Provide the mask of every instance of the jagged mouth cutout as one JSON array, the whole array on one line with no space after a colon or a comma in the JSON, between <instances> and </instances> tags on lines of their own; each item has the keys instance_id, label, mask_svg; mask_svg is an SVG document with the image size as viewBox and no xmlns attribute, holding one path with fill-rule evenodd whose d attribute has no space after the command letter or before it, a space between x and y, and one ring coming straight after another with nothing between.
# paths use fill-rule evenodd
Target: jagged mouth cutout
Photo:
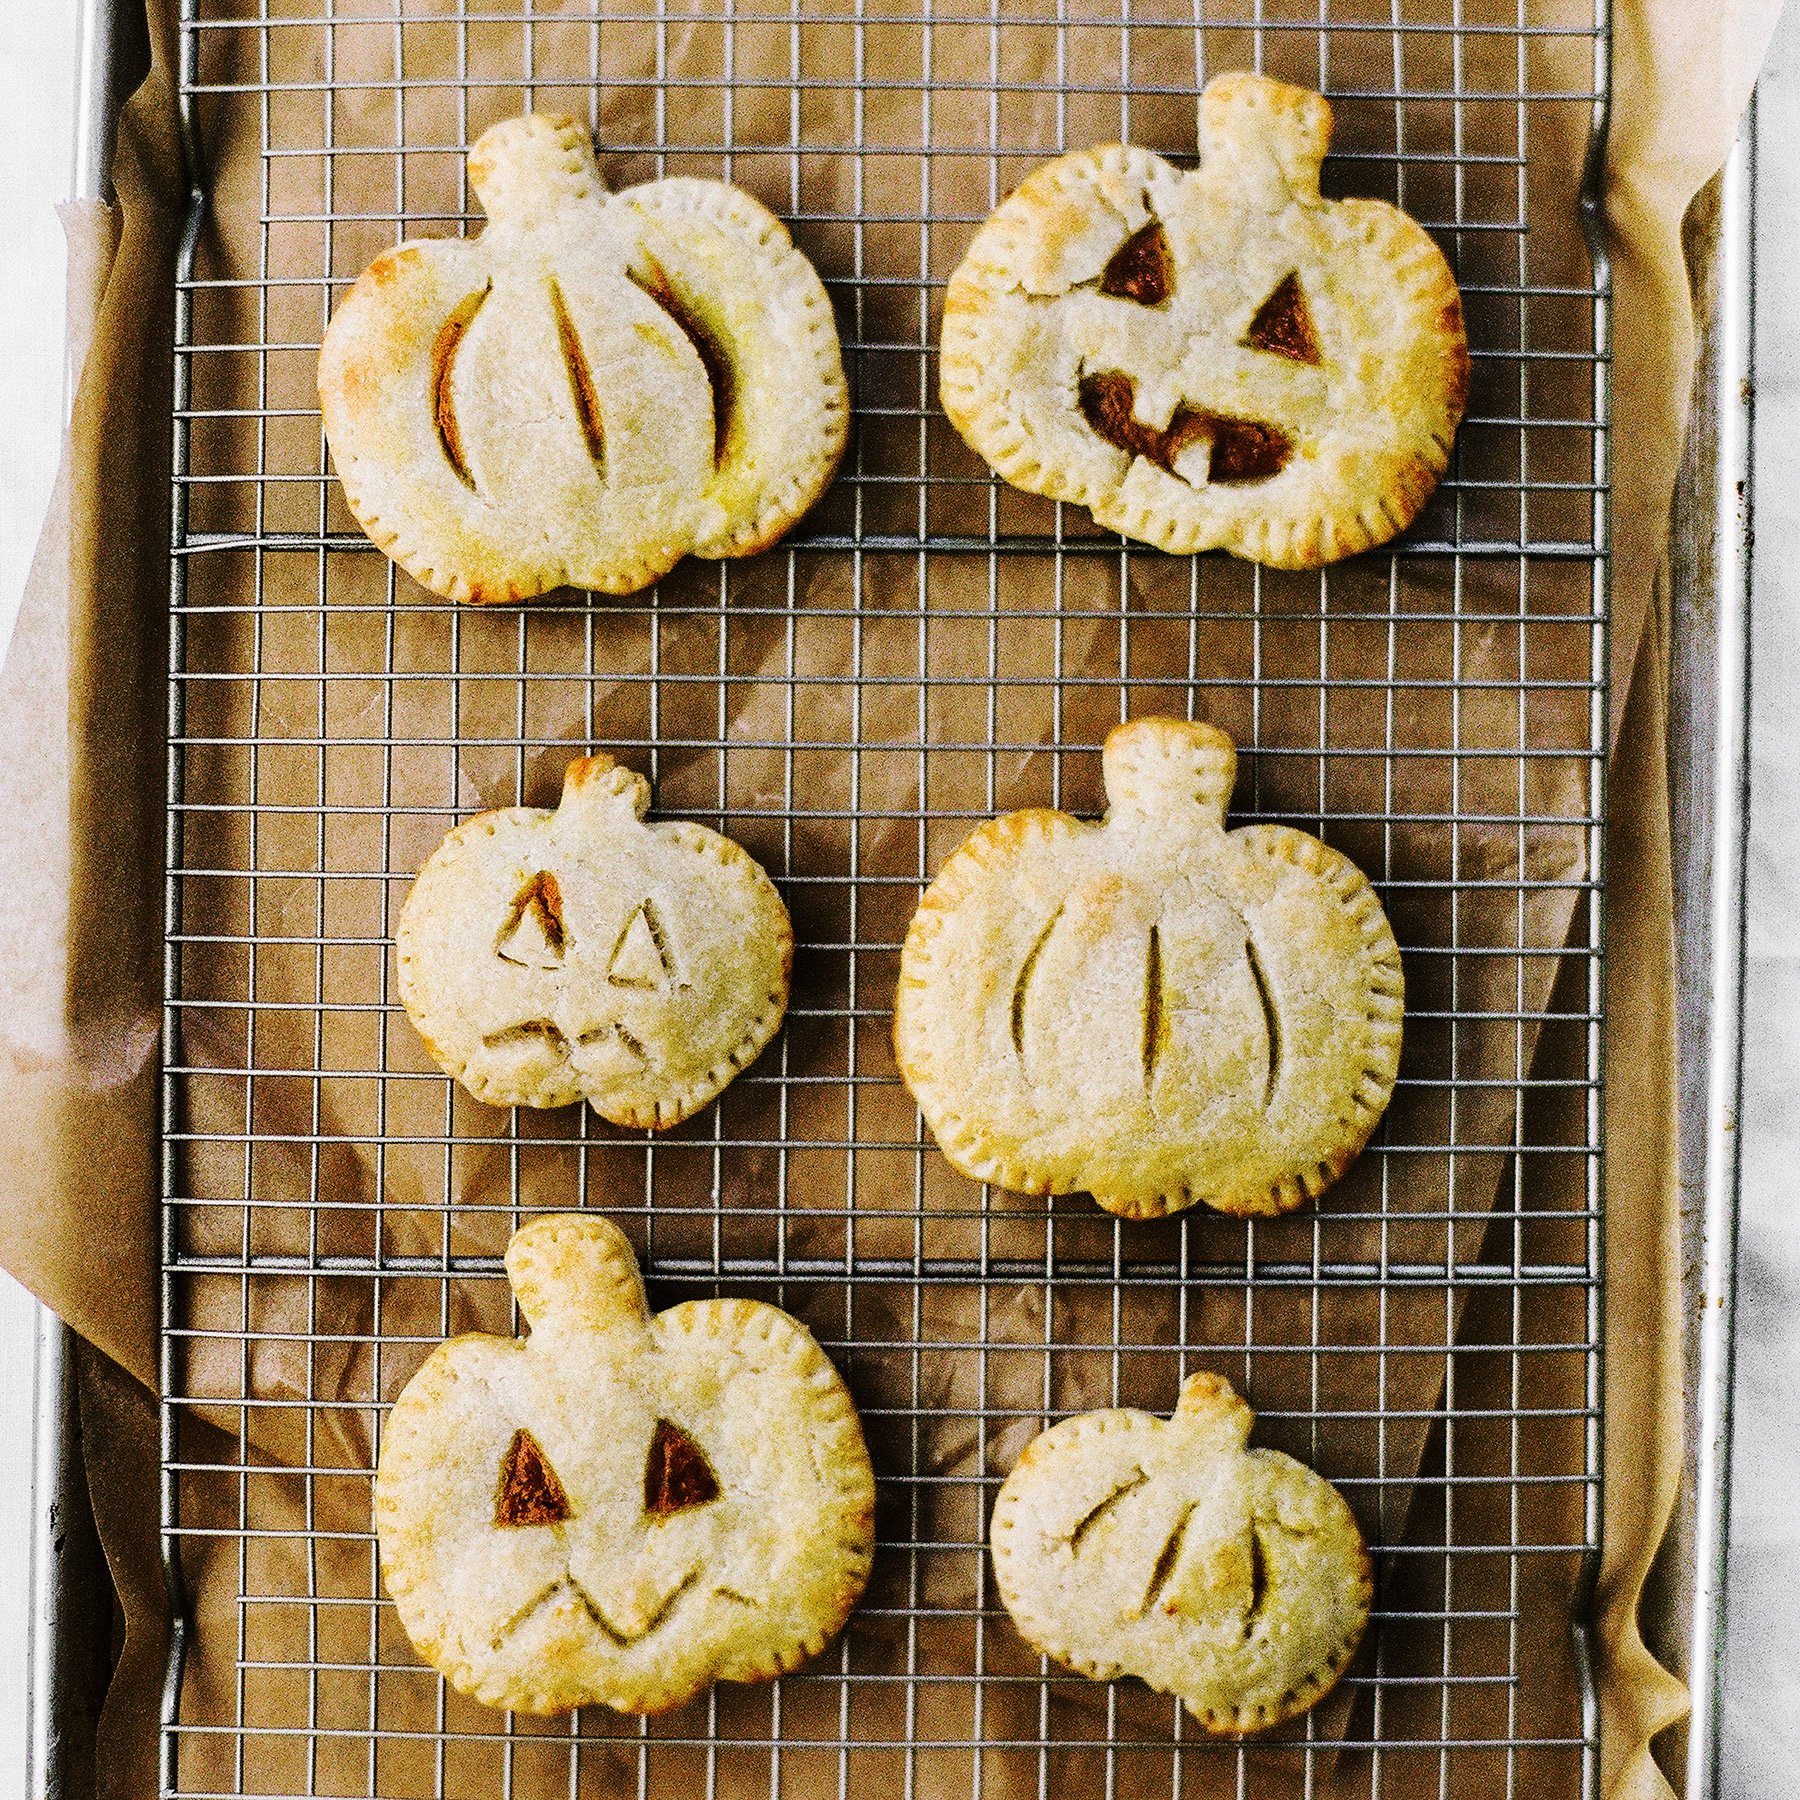
<instances>
[{"instance_id":1,"label":"jagged mouth cutout","mask_svg":"<svg viewBox=\"0 0 1800 1800\"><path fill-rule=\"evenodd\" d=\"M1153 1093L1158 1064L1168 1046L1172 1009L1168 989L1161 924L1152 922L1146 935L1143 982L1140 1003L1140 1062L1146 1095ZM1240 917L1243 934L1240 953L1252 983L1264 1025L1266 1058L1260 1102L1265 1113L1273 1103L1282 1069L1283 1037L1280 1014L1268 970L1249 925ZM1034 976L1044 952L1064 914L1065 906L1060 903L1046 919L1021 960L1010 999L1010 1030L1013 1049L1022 1066L1025 1061L1028 1012Z\"/></svg>"},{"instance_id":2,"label":"jagged mouth cutout","mask_svg":"<svg viewBox=\"0 0 1800 1800\"><path fill-rule=\"evenodd\" d=\"M708 383L713 422L714 470L724 465L738 421L738 383L735 363L727 345L703 316L700 308L653 259L646 258L643 272L628 270L627 279L662 311L696 353ZM446 461L462 486L478 496L482 490L467 456L456 404L455 366L466 335L493 290L491 280L454 306L438 334L430 357L430 403L437 440ZM571 414L599 481L607 481L607 439L601 395L559 282L552 276L545 279L545 297L568 383Z\"/></svg>"},{"instance_id":3,"label":"jagged mouth cutout","mask_svg":"<svg viewBox=\"0 0 1800 1800\"><path fill-rule=\"evenodd\" d=\"M502 1457L496 1491L493 1525L501 1530L558 1527L575 1517L575 1508L562 1481L537 1439L524 1427L515 1430ZM723 1491L709 1460L692 1436L666 1417L657 1419L648 1445L643 1481L644 1514L652 1525L713 1503ZM627 1648L650 1636L668 1621L680 1602L700 1581L704 1565L696 1560L635 1628L617 1625L571 1569L545 1585L509 1617L492 1636L489 1647L496 1650L533 1616L565 1594L571 1595L594 1626L617 1648ZM723 1583L713 1593L735 1603L754 1608L762 1603Z\"/></svg>"},{"instance_id":4,"label":"jagged mouth cutout","mask_svg":"<svg viewBox=\"0 0 1800 1800\"><path fill-rule=\"evenodd\" d=\"M1133 458L1142 458L1182 480L1193 480L1181 464L1186 452L1198 444L1208 446L1205 485L1254 485L1274 478L1289 464L1298 446L1291 432L1274 422L1180 404L1165 427L1146 425L1135 415L1137 380L1125 370L1084 370L1078 381L1077 405L1090 431ZM1155 310L1169 305L1175 294L1177 268L1164 223L1153 215L1147 223L1130 234L1107 262L1097 284L1102 295ZM1255 311L1239 346L1315 368L1324 362L1317 331L1297 270L1286 273Z\"/></svg>"}]
</instances>

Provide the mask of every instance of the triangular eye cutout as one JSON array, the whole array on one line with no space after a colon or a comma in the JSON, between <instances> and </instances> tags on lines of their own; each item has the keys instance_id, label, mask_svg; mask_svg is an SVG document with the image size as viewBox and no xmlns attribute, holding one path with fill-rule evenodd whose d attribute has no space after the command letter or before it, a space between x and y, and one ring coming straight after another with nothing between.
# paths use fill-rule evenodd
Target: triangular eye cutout
<instances>
[{"instance_id":1,"label":"triangular eye cutout","mask_svg":"<svg viewBox=\"0 0 1800 1800\"><path fill-rule=\"evenodd\" d=\"M655 1519L707 1504L718 1498L721 1490L716 1475L702 1450L680 1427L665 1419L658 1419L654 1428L645 1469L645 1511Z\"/></svg>"},{"instance_id":2,"label":"triangular eye cutout","mask_svg":"<svg viewBox=\"0 0 1800 1800\"><path fill-rule=\"evenodd\" d=\"M1126 239L1105 265L1100 281L1100 292L1110 297L1123 298L1148 307L1162 306L1170 299L1175 287L1175 265L1162 222L1154 218Z\"/></svg>"},{"instance_id":3,"label":"triangular eye cutout","mask_svg":"<svg viewBox=\"0 0 1800 1800\"><path fill-rule=\"evenodd\" d=\"M494 944L499 958L525 968L560 969L565 961L566 937L559 884L554 874L546 870L535 873L517 895Z\"/></svg>"},{"instance_id":4,"label":"triangular eye cutout","mask_svg":"<svg viewBox=\"0 0 1800 1800\"><path fill-rule=\"evenodd\" d=\"M563 1523L573 1515L566 1491L540 1445L526 1429L517 1429L502 1460L496 1498L494 1525L504 1528L541 1526Z\"/></svg>"},{"instance_id":5,"label":"triangular eye cutout","mask_svg":"<svg viewBox=\"0 0 1800 1800\"><path fill-rule=\"evenodd\" d=\"M1316 367L1322 362L1322 353L1306 299L1297 272L1291 272L1282 279L1258 308L1242 341L1244 346Z\"/></svg>"},{"instance_id":6,"label":"triangular eye cutout","mask_svg":"<svg viewBox=\"0 0 1800 1800\"><path fill-rule=\"evenodd\" d=\"M660 920L651 901L646 898L631 914L616 941L607 967L607 979L612 985L640 989L659 989L669 985L673 973Z\"/></svg>"}]
</instances>

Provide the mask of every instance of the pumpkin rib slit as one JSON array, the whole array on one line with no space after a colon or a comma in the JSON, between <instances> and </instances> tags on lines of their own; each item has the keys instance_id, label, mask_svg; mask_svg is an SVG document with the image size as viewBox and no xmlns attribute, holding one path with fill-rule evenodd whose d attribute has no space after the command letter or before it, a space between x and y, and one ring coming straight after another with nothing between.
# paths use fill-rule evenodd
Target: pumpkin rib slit
<instances>
[{"instance_id":1,"label":"pumpkin rib slit","mask_svg":"<svg viewBox=\"0 0 1800 1800\"><path fill-rule=\"evenodd\" d=\"M1147 1613L1173 1574L1196 1502L1189 1502L1180 1513L1156 1560L1138 1613L1140 1617Z\"/></svg>"},{"instance_id":2,"label":"pumpkin rib slit","mask_svg":"<svg viewBox=\"0 0 1800 1800\"><path fill-rule=\"evenodd\" d=\"M1268 1063L1264 1097L1265 1111L1271 1104L1279 1076L1282 1048L1280 1022L1268 977L1252 935L1246 931L1245 953L1263 1011L1268 1042Z\"/></svg>"},{"instance_id":3,"label":"pumpkin rib slit","mask_svg":"<svg viewBox=\"0 0 1800 1800\"><path fill-rule=\"evenodd\" d=\"M548 276L546 282L560 348L569 382L576 419L597 475L603 482L606 477L606 456L604 426L597 389L559 283L554 276Z\"/></svg>"},{"instance_id":4,"label":"pumpkin rib slit","mask_svg":"<svg viewBox=\"0 0 1800 1800\"><path fill-rule=\"evenodd\" d=\"M1060 902L1048 919L1022 961L1012 994L1010 1023L1013 1046L1016 1054L1023 1058L1026 997L1033 972L1048 939L1061 917L1063 906Z\"/></svg>"},{"instance_id":5,"label":"pumpkin rib slit","mask_svg":"<svg viewBox=\"0 0 1800 1800\"><path fill-rule=\"evenodd\" d=\"M470 492L477 492L475 480L466 462L455 408L451 377L456 353L466 332L492 290L491 278L483 287L466 296L451 312L434 341L430 359L431 373L430 391L433 420L441 449L454 473Z\"/></svg>"},{"instance_id":6,"label":"pumpkin rib slit","mask_svg":"<svg viewBox=\"0 0 1800 1800\"><path fill-rule=\"evenodd\" d=\"M1163 965L1159 924L1152 923L1147 940L1141 1059L1146 1093L1152 1088L1163 1032Z\"/></svg>"},{"instance_id":7,"label":"pumpkin rib slit","mask_svg":"<svg viewBox=\"0 0 1800 1800\"><path fill-rule=\"evenodd\" d=\"M1243 1638L1247 1643L1259 1621L1267 1599L1269 1580L1269 1565L1263 1537L1254 1519L1251 1528L1251 1565L1250 1598L1243 1625Z\"/></svg>"},{"instance_id":8,"label":"pumpkin rib slit","mask_svg":"<svg viewBox=\"0 0 1800 1800\"><path fill-rule=\"evenodd\" d=\"M1148 1480L1147 1474L1140 1469L1134 1477L1114 1489L1077 1521L1071 1530L1067 1541L1072 1555L1078 1551L1083 1540L1104 1515Z\"/></svg>"},{"instance_id":9,"label":"pumpkin rib slit","mask_svg":"<svg viewBox=\"0 0 1800 1800\"><path fill-rule=\"evenodd\" d=\"M666 271L652 258L646 257L648 273L643 276L628 268L627 277L661 309L682 332L700 360L711 391L713 409L714 469L724 462L735 411L736 391L735 368L723 345L674 286Z\"/></svg>"}]
</instances>

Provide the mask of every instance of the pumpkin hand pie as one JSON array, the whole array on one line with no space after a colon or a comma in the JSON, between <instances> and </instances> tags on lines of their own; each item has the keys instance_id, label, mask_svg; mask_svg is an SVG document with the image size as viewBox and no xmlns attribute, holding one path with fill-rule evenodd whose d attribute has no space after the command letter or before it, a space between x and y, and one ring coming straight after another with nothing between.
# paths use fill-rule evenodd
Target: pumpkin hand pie
<instances>
[{"instance_id":1,"label":"pumpkin hand pie","mask_svg":"<svg viewBox=\"0 0 1800 1800\"><path fill-rule=\"evenodd\" d=\"M401 1392L383 1426L373 1502L383 1577L414 1647L459 1690L493 1706L550 1714L593 1703L644 1714L675 1707L715 1681L760 1681L797 1666L840 1629L866 1583L873 1547L874 1481L857 1413L839 1375L802 1324L770 1305L742 1299L696 1300L650 1315L632 1248L615 1226L592 1214L539 1217L514 1236L504 1259L530 1338L465 1335L438 1346Z\"/></svg>"},{"instance_id":2,"label":"pumpkin hand pie","mask_svg":"<svg viewBox=\"0 0 1800 1800\"><path fill-rule=\"evenodd\" d=\"M848 399L832 309L818 275L779 221L747 193L716 180L670 178L607 194L585 128L571 119L532 114L491 127L472 148L468 173L490 221L477 239L410 241L380 255L334 311L319 356L318 385L325 430L349 508L372 539L425 586L450 599L484 602L523 600L564 584L623 594L649 585L685 555L736 557L768 546L805 512L828 484L846 441Z\"/></svg>"},{"instance_id":3,"label":"pumpkin hand pie","mask_svg":"<svg viewBox=\"0 0 1800 1800\"><path fill-rule=\"evenodd\" d=\"M493 1105L557 1106L584 1099L614 1124L639 1127L672 1126L710 1101L769 1042L785 1012L792 955L791 922L763 869L734 841L693 822L644 822L650 791L645 779L602 754L575 759L565 771L561 803L555 811L520 807L485 813L455 826L423 866L401 910L397 933L400 996L433 1058L478 1099Z\"/></svg>"},{"instance_id":4,"label":"pumpkin hand pie","mask_svg":"<svg viewBox=\"0 0 1800 1800\"><path fill-rule=\"evenodd\" d=\"M1279 1214L1318 1194L1348 1166L1384 1112L1396 1078L1402 1030L1403 974L1397 945L1371 885L1349 860L1307 833L1277 825L1223 828L1237 760L1230 739L1209 725L1149 717L1115 728L1102 752L1109 811L1098 826L1049 810L1020 811L982 825L949 858L921 901L903 944L893 1026L899 1068L947 1159L969 1177L1031 1194L1088 1191L1106 1209L1130 1217L1157 1216L1201 1202L1231 1214Z\"/></svg>"},{"instance_id":5,"label":"pumpkin hand pie","mask_svg":"<svg viewBox=\"0 0 1800 1800\"><path fill-rule=\"evenodd\" d=\"M1130 1408L1091 1412L1063 1420L1031 1441L999 1491L989 1531L1000 1596L1026 1640L1061 1663L1100 1680L1129 1674L1176 1695L1210 1734L1233 1735L1265 1729L1316 1704L1348 1666L1367 1624L1372 1597L1369 1557L1352 1511L1329 1482L1282 1452L1246 1448L1252 1412L1223 1379L1203 1372L1187 1379L1171 1420Z\"/></svg>"},{"instance_id":6,"label":"pumpkin hand pie","mask_svg":"<svg viewBox=\"0 0 1800 1800\"><path fill-rule=\"evenodd\" d=\"M1325 200L1318 185L1332 114L1322 96L1248 73L1213 79L1200 98L1201 167L1186 175L1146 149L1113 145L1065 155L1032 174L978 231L946 291L941 347L941 403L961 435L1004 479L1025 490L1087 506L1102 525L1176 553L1218 548L1276 567L1314 567L1385 542L1414 520L1445 468L1466 401L1469 365L1459 292L1445 259L1417 222L1380 200Z\"/></svg>"}]
</instances>

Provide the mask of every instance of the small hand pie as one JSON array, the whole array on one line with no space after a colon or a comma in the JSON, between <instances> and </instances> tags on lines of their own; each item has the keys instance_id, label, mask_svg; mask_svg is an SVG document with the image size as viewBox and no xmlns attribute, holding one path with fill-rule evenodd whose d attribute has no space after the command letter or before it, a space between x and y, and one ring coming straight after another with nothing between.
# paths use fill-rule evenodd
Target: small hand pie
<instances>
[{"instance_id":1,"label":"small hand pie","mask_svg":"<svg viewBox=\"0 0 1800 1800\"><path fill-rule=\"evenodd\" d=\"M1096 1411L1066 1419L1032 1440L999 1491L989 1531L1000 1597L1026 1640L1059 1662L1100 1680L1128 1674L1176 1695L1209 1733L1231 1735L1264 1729L1309 1708L1331 1688L1352 1658L1368 1619L1372 1596L1369 1558L1353 1513L1329 1483L1284 1453L1246 1447L1252 1412L1221 1377L1203 1373L1188 1378L1170 1421L1135 1409Z\"/></svg>"},{"instance_id":2,"label":"small hand pie","mask_svg":"<svg viewBox=\"0 0 1800 1800\"><path fill-rule=\"evenodd\" d=\"M397 1399L383 1429L373 1503L383 1577L414 1647L458 1689L489 1705L546 1714L594 1703L645 1714L678 1705L714 1682L768 1680L814 1654L843 1624L867 1580L873 1545L874 1480L856 1411L840 1378L803 1325L773 1306L742 1299L693 1300L651 1317L629 1242L611 1223L590 1214L540 1217L513 1237L505 1267L532 1333L523 1341L477 1333L439 1345Z\"/></svg>"},{"instance_id":3,"label":"small hand pie","mask_svg":"<svg viewBox=\"0 0 1800 1800\"><path fill-rule=\"evenodd\" d=\"M947 1158L968 1176L1030 1194L1086 1190L1109 1211L1145 1218L1203 1202L1232 1214L1282 1213L1324 1190L1360 1151L1385 1108L1397 1076L1404 992L1399 951L1375 894L1352 862L1306 833L1276 825L1223 829L1236 763L1231 741L1210 726L1149 717L1114 729L1103 748L1108 814L1098 827L1046 809L1017 812L984 824L949 858L923 898L904 942L893 1026L899 1067Z\"/></svg>"},{"instance_id":4,"label":"small hand pie","mask_svg":"<svg viewBox=\"0 0 1800 1800\"><path fill-rule=\"evenodd\" d=\"M830 480L844 446L849 407L832 310L818 276L779 221L748 194L718 181L671 177L607 195L585 129L572 120L532 114L491 127L470 152L469 176L490 220L478 239L411 241L380 255L334 312L319 357L319 393L327 437L349 507L372 539L427 587L453 600L522 600L563 584L625 594L652 583L685 554L736 557L768 546L808 509Z\"/></svg>"},{"instance_id":5,"label":"small hand pie","mask_svg":"<svg viewBox=\"0 0 1800 1800\"><path fill-rule=\"evenodd\" d=\"M763 870L734 841L693 822L644 823L649 784L602 753L570 763L557 811L518 807L478 815L453 829L428 859L403 906L397 931L400 995L433 1058L477 1098L493 1105L557 1106L583 1099L617 1125L672 1126L710 1101L769 1042L784 1014L793 949L787 909Z\"/></svg>"},{"instance_id":6,"label":"small hand pie","mask_svg":"<svg viewBox=\"0 0 1800 1800\"><path fill-rule=\"evenodd\" d=\"M1421 226L1383 201L1322 199L1318 179L1332 120L1322 96L1242 72L1213 79L1200 98L1202 167L1187 176L1145 149L1114 145L1065 155L1031 175L978 232L946 292L941 350L941 403L968 444L1016 487L1088 506L1099 523L1174 553L1221 548L1275 567L1313 567L1387 541L1415 518L1445 467L1465 403L1469 365L1458 289L1443 257Z\"/></svg>"}]
</instances>

